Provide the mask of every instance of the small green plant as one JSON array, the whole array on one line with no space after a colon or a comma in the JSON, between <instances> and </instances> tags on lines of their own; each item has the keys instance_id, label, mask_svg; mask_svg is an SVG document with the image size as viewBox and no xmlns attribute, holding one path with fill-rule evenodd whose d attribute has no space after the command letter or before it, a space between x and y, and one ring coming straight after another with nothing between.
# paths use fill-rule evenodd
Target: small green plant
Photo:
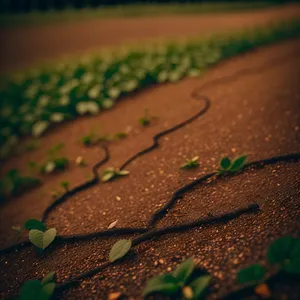
<instances>
[{"instance_id":1,"label":"small green plant","mask_svg":"<svg viewBox=\"0 0 300 300\"><path fill-rule=\"evenodd\" d=\"M88 133L90 134L83 136L84 137L80 138L80 142L85 146L89 146L97 144L99 141L99 137L93 132Z\"/></svg>"},{"instance_id":2,"label":"small green plant","mask_svg":"<svg viewBox=\"0 0 300 300\"><path fill-rule=\"evenodd\" d=\"M125 170L121 170L112 168L106 168L102 173L101 178L102 182L107 182L112 180L116 178L121 176L125 176L129 174L129 171Z\"/></svg>"},{"instance_id":3,"label":"small green plant","mask_svg":"<svg viewBox=\"0 0 300 300\"><path fill-rule=\"evenodd\" d=\"M247 156L239 156L232 161L227 157L222 158L220 162L218 172L219 174L223 174L227 172L232 172L232 173L240 171L244 166L246 162Z\"/></svg>"},{"instance_id":4,"label":"small green plant","mask_svg":"<svg viewBox=\"0 0 300 300\"><path fill-rule=\"evenodd\" d=\"M20 296L20 300L49 300L52 296L54 292L56 284L55 283L55 272L53 271L47 274L42 280L43 281L35 280L30 280L24 283L21 289Z\"/></svg>"},{"instance_id":5,"label":"small green plant","mask_svg":"<svg viewBox=\"0 0 300 300\"><path fill-rule=\"evenodd\" d=\"M211 276L207 274L196 274L194 258L189 258L183 262L176 268L172 274L169 273L156 276L147 282L147 285L143 293L143 297L151 294L158 293L170 296L175 298L180 296L184 299L194 299L194 300L203 298L209 286L211 280Z\"/></svg>"},{"instance_id":6,"label":"small green plant","mask_svg":"<svg viewBox=\"0 0 300 300\"><path fill-rule=\"evenodd\" d=\"M114 138L117 139L123 139L127 137L129 135L125 132L119 132L115 134Z\"/></svg>"},{"instance_id":7,"label":"small green plant","mask_svg":"<svg viewBox=\"0 0 300 300\"><path fill-rule=\"evenodd\" d=\"M70 184L71 183L67 181L63 181L59 184L64 188L65 192L68 192L69 190Z\"/></svg>"},{"instance_id":8,"label":"small green plant","mask_svg":"<svg viewBox=\"0 0 300 300\"><path fill-rule=\"evenodd\" d=\"M199 161L198 163L199 156L196 156L191 159L189 160L188 158L186 161L183 165L180 166L181 169L190 169L195 168L199 166Z\"/></svg>"},{"instance_id":9,"label":"small green plant","mask_svg":"<svg viewBox=\"0 0 300 300\"><path fill-rule=\"evenodd\" d=\"M86 163L83 157L82 156L78 156L75 161L76 165L82 167L86 166Z\"/></svg>"},{"instance_id":10,"label":"small green plant","mask_svg":"<svg viewBox=\"0 0 300 300\"><path fill-rule=\"evenodd\" d=\"M139 119L139 124L145 127L150 125L151 124L151 120L154 118L150 116L149 113L148 109L145 109L144 116Z\"/></svg>"},{"instance_id":11,"label":"small green plant","mask_svg":"<svg viewBox=\"0 0 300 300\"><path fill-rule=\"evenodd\" d=\"M65 157L64 157L59 154L60 150L64 147L64 143L60 143L52 147L48 152L48 159L40 168L40 172L46 174L50 174L59 171L63 171L67 168L69 164L69 160Z\"/></svg>"},{"instance_id":12,"label":"small green plant","mask_svg":"<svg viewBox=\"0 0 300 300\"><path fill-rule=\"evenodd\" d=\"M283 272L292 275L300 275L300 238L294 238L289 236L285 236L276 240L270 245L267 253L267 257L268 263L272 266L276 268L277 272ZM266 279L267 269L259 264L256 263L240 270L237 274L237 280L240 284L247 285L256 285L255 292L262 296L266 295L271 296L271 292L267 284L265 283Z\"/></svg>"},{"instance_id":13,"label":"small green plant","mask_svg":"<svg viewBox=\"0 0 300 300\"><path fill-rule=\"evenodd\" d=\"M40 167L40 172L45 174L49 174L60 171L64 171L68 167L69 163L69 160L68 159L64 157L59 157L61 158L56 158L48 161Z\"/></svg>"},{"instance_id":14,"label":"small green plant","mask_svg":"<svg viewBox=\"0 0 300 300\"><path fill-rule=\"evenodd\" d=\"M42 222L39 221L35 219L30 219L26 221L24 225L24 229L29 230L29 239L33 245L34 245L39 249L45 250L54 240L56 236L56 230L55 228L51 228L47 230L46 225Z\"/></svg>"},{"instance_id":15,"label":"small green plant","mask_svg":"<svg viewBox=\"0 0 300 300\"><path fill-rule=\"evenodd\" d=\"M0 193L4 199L7 197L14 196L18 196L24 193L29 190L38 186L41 184L41 180L37 178L33 177L26 176L22 176L17 169L11 169L0 181Z\"/></svg>"},{"instance_id":16,"label":"small green plant","mask_svg":"<svg viewBox=\"0 0 300 300\"><path fill-rule=\"evenodd\" d=\"M132 244L131 240L122 239L122 240L117 241L113 246L109 254L109 259L112 263L113 262L123 257L128 253L132 246Z\"/></svg>"}]
</instances>

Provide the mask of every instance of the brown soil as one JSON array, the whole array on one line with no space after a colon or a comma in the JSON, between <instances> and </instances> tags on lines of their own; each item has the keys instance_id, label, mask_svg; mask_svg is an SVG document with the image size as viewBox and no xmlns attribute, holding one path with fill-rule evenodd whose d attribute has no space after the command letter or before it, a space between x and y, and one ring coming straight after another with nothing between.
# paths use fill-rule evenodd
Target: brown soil
<instances>
[{"instance_id":1,"label":"brown soil","mask_svg":"<svg viewBox=\"0 0 300 300\"><path fill-rule=\"evenodd\" d=\"M111 160L102 168L110 166L118 167L132 155L150 144L153 135L186 119L202 108L202 103L191 99L191 92L196 88L217 78L227 77L241 69L255 69L273 59L285 56L281 61L255 73L249 73L229 82L209 87L202 91L212 99L212 106L206 114L187 126L163 138L159 148L137 159L126 168L131 172L128 177L105 184L101 184L78 194L52 212L47 221L47 226L57 228L59 234L85 233L106 229L111 222L118 220L117 227L145 226L152 213L164 204L175 190L194 179L215 170L221 156L247 154L251 161L287 153L298 152L300 147L300 114L299 110L300 90L300 58L294 55L300 51L300 40L294 40L238 57L222 64L210 71L202 78L187 79L175 84L161 85L122 100L115 108L96 117L79 119L52 132L42 139L42 148L7 163L3 169L14 167L25 168L29 160L42 160L47 149L61 141L66 143L65 153L72 159L81 154L88 160L89 166L84 169L74 167L58 176L51 176L41 188L34 190L22 197L10 200L0 207L1 230L0 234L1 248L13 243L12 225L21 224L30 217L40 218L42 212L51 201L49 194L65 178L74 185L84 181L92 165L103 157L103 153L97 147L86 149L79 145L78 138L93 128L104 127L107 132L114 133L131 126L133 130L126 140L110 143ZM200 266L206 268L214 276L212 299L216 299L235 287L235 272L244 266L264 259L268 245L276 238L287 234L300 235L299 215L300 193L299 162L293 163L280 163L257 170L250 170L237 176L210 181L197 187L182 198L156 226L161 227L183 223L207 216L227 212L255 202L260 205L261 211L257 214L245 215L228 223L193 229L183 233L172 234L140 244L127 259L82 282L79 287L67 291L58 299L106 299L108 292L119 291L138 300L145 283L151 276L175 267L181 260L192 255L199 259ZM37 258L32 247L0 258L1 274L0 294L3 298L17 293L21 284L30 278L37 278L51 270L56 270L60 282L102 264L107 260L109 249L118 238L104 238L96 240L50 247L43 258ZM151 126L143 129L138 124L137 119L142 116L145 108L158 118ZM185 159L196 155L200 156L200 167L190 171L178 170ZM298 299L300 291L294 288L290 299ZM161 258L165 263L153 265ZM281 293L285 287L279 286Z\"/></svg>"},{"instance_id":2,"label":"brown soil","mask_svg":"<svg viewBox=\"0 0 300 300\"><path fill-rule=\"evenodd\" d=\"M85 21L68 24L46 25L38 27L24 27L6 28L0 29L1 52L0 59L0 72L13 71L28 67L34 64L42 62L62 56L73 54L79 54L89 50L96 50L100 48L138 42L145 40L161 38L173 38L195 36L204 36L212 33L237 30L274 21L300 16L300 6L296 5L286 5L288 6L274 8L251 12L224 14L191 15L179 16L168 16L132 18L123 18Z\"/></svg>"}]
</instances>

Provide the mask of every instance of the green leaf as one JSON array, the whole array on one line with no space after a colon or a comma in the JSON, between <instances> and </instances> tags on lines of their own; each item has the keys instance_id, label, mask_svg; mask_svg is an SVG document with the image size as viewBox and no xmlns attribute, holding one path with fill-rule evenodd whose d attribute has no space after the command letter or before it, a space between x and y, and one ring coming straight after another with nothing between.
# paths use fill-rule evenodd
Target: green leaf
<instances>
[{"instance_id":1,"label":"green leaf","mask_svg":"<svg viewBox=\"0 0 300 300\"><path fill-rule=\"evenodd\" d=\"M55 271L52 271L50 272L45 276L41 282L42 285L45 285L46 284L54 281Z\"/></svg>"},{"instance_id":2,"label":"green leaf","mask_svg":"<svg viewBox=\"0 0 300 300\"><path fill-rule=\"evenodd\" d=\"M55 288L55 283L48 283L41 287L38 297L38 300L46 300L50 299L54 292Z\"/></svg>"},{"instance_id":3,"label":"green leaf","mask_svg":"<svg viewBox=\"0 0 300 300\"><path fill-rule=\"evenodd\" d=\"M29 239L32 243L33 244L39 248L44 249L46 248L52 243L56 236L56 230L55 228L51 228L45 232L38 230L34 229L30 230L29 235Z\"/></svg>"},{"instance_id":4,"label":"green leaf","mask_svg":"<svg viewBox=\"0 0 300 300\"><path fill-rule=\"evenodd\" d=\"M226 170L230 167L231 163L231 160L227 157L223 157L220 163L220 165L221 169Z\"/></svg>"},{"instance_id":5,"label":"green leaf","mask_svg":"<svg viewBox=\"0 0 300 300\"><path fill-rule=\"evenodd\" d=\"M295 238L288 236L277 239L273 242L269 247L267 255L269 263L272 264L283 264L286 260L291 258L293 253L293 248L296 243Z\"/></svg>"},{"instance_id":6,"label":"green leaf","mask_svg":"<svg viewBox=\"0 0 300 300\"><path fill-rule=\"evenodd\" d=\"M130 172L127 170L120 170L116 171L117 175L121 176L125 176L129 174Z\"/></svg>"},{"instance_id":7,"label":"green leaf","mask_svg":"<svg viewBox=\"0 0 300 300\"><path fill-rule=\"evenodd\" d=\"M106 182L112 179L115 175L116 174L112 171L110 172L106 172L102 174L101 178L102 182Z\"/></svg>"},{"instance_id":8,"label":"green leaf","mask_svg":"<svg viewBox=\"0 0 300 300\"><path fill-rule=\"evenodd\" d=\"M23 284L23 285L21 289L20 296L20 300L37 300L38 298L41 287L41 285L40 281L36 280L30 280Z\"/></svg>"},{"instance_id":9,"label":"green leaf","mask_svg":"<svg viewBox=\"0 0 300 300\"><path fill-rule=\"evenodd\" d=\"M35 219L30 219L26 221L24 225L24 228L27 230L37 229L38 230L45 231L46 229L46 225L42 222L39 221Z\"/></svg>"},{"instance_id":10,"label":"green leaf","mask_svg":"<svg viewBox=\"0 0 300 300\"><path fill-rule=\"evenodd\" d=\"M193 271L195 266L194 262L193 257L191 257L183 262L177 267L173 273L173 276L177 278L179 282L186 283Z\"/></svg>"},{"instance_id":11,"label":"green leaf","mask_svg":"<svg viewBox=\"0 0 300 300\"><path fill-rule=\"evenodd\" d=\"M201 299L201 297L203 297L209 285L211 280L211 276L209 275L204 275L194 280L190 285L190 286L192 289L194 294L194 298L192 299Z\"/></svg>"},{"instance_id":12,"label":"green leaf","mask_svg":"<svg viewBox=\"0 0 300 300\"><path fill-rule=\"evenodd\" d=\"M122 239L122 240L117 241L113 246L109 254L109 259L112 263L113 262L121 258L126 255L131 248L132 244L131 240Z\"/></svg>"},{"instance_id":13,"label":"green leaf","mask_svg":"<svg viewBox=\"0 0 300 300\"><path fill-rule=\"evenodd\" d=\"M239 157L233 161L233 162L229 170L232 172L234 172L238 171L244 166L247 156L241 156Z\"/></svg>"},{"instance_id":14,"label":"green leaf","mask_svg":"<svg viewBox=\"0 0 300 300\"><path fill-rule=\"evenodd\" d=\"M147 282L147 286L143 292L143 296L146 296L153 293L162 293L166 295L172 295L176 294L179 290L180 287L179 287L177 279L172 276L173 275L167 274L163 274L165 275L160 275L153 278Z\"/></svg>"},{"instance_id":15,"label":"green leaf","mask_svg":"<svg viewBox=\"0 0 300 300\"><path fill-rule=\"evenodd\" d=\"M258 264L254 264L239 271L237 275L238 282L242 284L247 283L254 282L258 282L262 280L263 279L266 272L265 268Z\"/></svg>"}]
</instances>

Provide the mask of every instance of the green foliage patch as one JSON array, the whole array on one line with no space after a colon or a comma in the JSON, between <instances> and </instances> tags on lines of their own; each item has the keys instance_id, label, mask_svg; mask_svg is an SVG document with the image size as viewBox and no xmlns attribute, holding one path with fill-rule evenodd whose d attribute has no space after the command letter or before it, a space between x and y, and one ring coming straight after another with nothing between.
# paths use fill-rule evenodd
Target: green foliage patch
<instances>
[{"instance_id":1,"label":"green foliage patch","mask_svg":"<svg viewBox=\"0 0 300 300\"><path fill-rule=\"evenodd\" d=\"M35 280L30 280L24 283L21 289L20 296L20 300L49 300L52 296L54 292L56 284L55 283L55 272L50 272L41 280L43 281Z\"/></svg>"},{"instance_id":2,"label":"green foliage patch","mask_svg":"<svg viewBox=\"0 0 300 300\"><path fill-rule=\"evenodd\" d=\"M25 176L21 175L19 171L16 169L12 169L5 175L0 179L0 199L5 199L12 196L17 196L21 195L27 191L40 185L41 185L41 180L37 178L33 177Z\"/></svg>"},{"instance_id":3,"label":"green foliage patch","mask_svg":"<svg viewBox=\"0 0 300 300\"><path fill-rule=\"evenodd\" d=\"M190 40L186 42L168 43L157 45L143 49L129 50L118 53L104 54L100 56L44 68L13 77L1 84L0 99L0 157L5 158L18 143L21 137L25 135L41 136L50 128L68 120L84 115L93 115L112 107L120 97L155 84L167 82L175 82L184 77L201 75L209 67L227 58L249 50L287 38L298 36L300 32L300 20L293 20L245 31L245 32L213 37L207 40ZM144 127L149 121L144 116L140 121ZM88 139L83 143L90 143Z\"/></svg>"},{"instance_id":4,"label":"green foliage patch","mask_svg":"<svg viewBox=\"0 0 300 300\"><path fill-rule=\"evenodd\" d=\"M184 299L194 299L192 300L202 299L205 295L209 286L211 280L211 276L207 274L192 276L195 271L195 263L193 258L189 258L181 263L174 271L171 275L170 273L159 275L148 281L146 287L143 292L143 297L152 294L162 294L172 296L172 300L174 298L180 297Z\"/></svg>"},{"instance_id":5,"label":"green foliage patch","mask_svg":"<svg viewBox=\"0 0 300 300\"><path fill-rule=\"evenodd\" d=\"M285 236L274 241L269 247L267 254L267 260L270 266L276 267L278 272L283 272L292 275L300 275L300 238L294 238L290 236ZM266 278L267 269L259 264L255 263L241 270L237 274L237 279L239 283L244 284L256 284L263 283Z\"/></svg>"}]
</instances>

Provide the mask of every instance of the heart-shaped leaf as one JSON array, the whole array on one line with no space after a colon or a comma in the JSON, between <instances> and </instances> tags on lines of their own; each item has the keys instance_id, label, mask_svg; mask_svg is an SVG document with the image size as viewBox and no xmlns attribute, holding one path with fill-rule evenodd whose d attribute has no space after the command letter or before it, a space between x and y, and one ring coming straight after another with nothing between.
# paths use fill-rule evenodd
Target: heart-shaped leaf
<instances>
[{"instance_id":1,"label":"heart-shaped leaf","mask_svg":"<svg viewBox=\"0 0 300 300\"><path fill-rule=\"evenodd\" d=\"M193 257L191 257L183 262L177 267L173 273L173 276L177 278L177 280L183 283L186 283L192 273L194 269L195 264L194 263Z\"/></svg>"},{"instance_id":2,"label":"heart-shaped leaf","mask_svg":"<svg viewBox=\"0 0 300 300\"><path fill-rule=\"evenodd\" d=\"M145 289L143 292L143 296L144 296L157 292L162 293L166 295L172 295L176 294L179 290L179 287L177 279L175 278L170 274L163 274L165 275L160 275L149 280Z\"/></svg>"},{"instance_id":3,"label":"heart-shaped leaf","mask_svg":"<svg viewBox=\"0 0 300 300\"><path fill-rule=\"evenodd\" d=\"M36 229L38 230L45 231L46 229L46 225L42 222L39 221L35 219L30 219L26 221L24 225L24 228L28 230Z\"/></svg>"},{"instance_id":4,"label":"heart-shaped leaf","mask_svg":"<svg viewBox=\"0 0 300 300\"><path fill-rule=\"evenodd\" d=\"M243 269L238 272L237 276L238 282L242 284L247 283L253 282L256 283L262 280L263 279L266 272L265 268L258 264L254 264L250 266Z\"/></svg>"},{"instance_id":5,"label":"heart-shaped leaf","mask_svg":"<svg viewBox=\"0 0 300 300\"><path fill-rule=\"evenodd\" d=\"M50 272L45 276L41 282L41 285L44 285L54 281L55 271L52 271Z\"/></svg>"},{"instance_id":6,"label":"heart-shaped leaf","mask_svg":"<svg viewBox=\"0 0 300 300\"><path fill-rule=\"evenodd\" d=\"M230 167L231 163L230 159L228 157L224 157L224 159L223 157L220 163L220 167L225 170L226 170Z\"/></svg>"},{"instance_id":7,"label":"heart-shaped leaf","mask_svg":"<svg viewBox=\"0 0 300 300\"><path fill-rule=\"evenodd\" d=\"M244 166L247 156L241 156L239 157L233 161L232 166L231 164L230 171L232 172L234 172L238 171Z\"/></svg>"},{"instance_id":8,"label":"heart-shaped leaf","mask_svg":"<svg viewBox=\"0 0 300 300\"><path fill-rule=\"evenodd\" d=\"M131 248L132 244L131 240L122 239L122 240L117 241L113 246L109 254L109 259L112 263L113 262L121 258L128 253L128 252Z\"/></svg>"},{"instance_id":9,"label":"heart-shaped leaf","mask_svg":"<svg viewBox=\"0 0 300 300\"><path fill-rule=\"evenodd\" d=\"M209 285L211 280L211 276L209 275L204 275L194 280L190 285L193 291L193 299L199 299L203 297L205 292Z\"/></svg>"},{"instance_id":10,"label":"heart-shaped leaf","mask_svg":"<svg viewBox=\"0 0 300 300\"><path fill-rule=\"evenodd\" d=\"M29 235L29 239L32 243L33 244L39 248L44 249L46 248L52 243L56 236L56 230L55 228L51 228L45 232L38 230L34 229L30 230Z\"/></svg>"}]
</instances>

